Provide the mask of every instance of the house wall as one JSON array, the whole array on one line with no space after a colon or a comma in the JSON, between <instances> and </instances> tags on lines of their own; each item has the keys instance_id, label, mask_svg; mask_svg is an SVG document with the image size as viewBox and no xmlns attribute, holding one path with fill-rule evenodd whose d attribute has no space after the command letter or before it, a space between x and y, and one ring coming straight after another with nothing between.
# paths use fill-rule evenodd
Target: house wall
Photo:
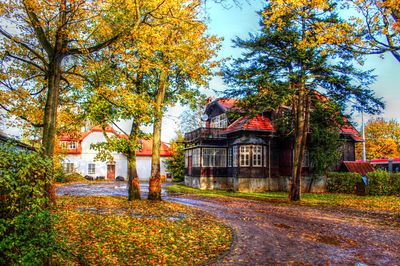
<instances>
[{"instance_id":1,"label":"house wall","mask_svg":"<svg viewBox=\"0 0 400 266\"><path fill-rule=\"evenodd\" d=\"M107 177L107 162L95 161L94 159L97 154L96 150L90 149L90 144L95 144L101 142L105 142L106 140L102 132L93 132L83 139L82 144L82 154L67 154L64 160L64 163L74 163L75 171L84 176L89 175L94 177L99 176L103 176ZM144 180L149 180L151 173L151 156L137 156L137 168L139 179ZM127 159L125 155L118 153L114 152L110 154L112 154L115 165L115 177L119 176L128 177L128 166ZM161 175L166 175L165 163L166 157L161 157L160 161L161 171ZM88 163L95 163L95 174L88 174ZM114 135L111 133L106 133L110 136Z\"/></svg>"}]
</instances>

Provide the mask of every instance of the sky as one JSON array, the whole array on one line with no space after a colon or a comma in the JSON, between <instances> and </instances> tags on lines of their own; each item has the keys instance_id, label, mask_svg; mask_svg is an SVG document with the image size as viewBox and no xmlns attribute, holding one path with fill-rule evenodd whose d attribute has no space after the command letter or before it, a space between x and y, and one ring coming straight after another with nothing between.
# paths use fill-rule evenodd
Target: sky
<instances>
[{"instance_id":1,"label":"sky","mask_svg":"<svg viewBox=\"0 0 400 266\"><path fill-rule=\"evenodd\" d=\"M249 33L257 33L259 29L259 16L256 12L262 9L263 1L252 1L251 4L243 3L241 7L233 5L229 7L224 6L213 1L206 1L205 13L207 17L208 33L224 38L221 49L219 53L219 59L230 57L234 58L239 57L241 53L240 49L234 48L231 40L238 36L245 39ZM377 96L382 97L386 105L384 112L378 116L388 119L396 119L400 121L400 63L395 60L391 55L387 54L383 60L377 56L368 56L364 68L367 69L375 69L374 75L377 75L377 82L371 87L375 92ZM162 140L168 142L176 136L176 131L180 129L181 120L180 116L184 108L178 105L170 108L164 117L162 129ZM208 89L203 88L202 92L209 96L215 98L222 95L222 91L227 88L220 77L214 77L211 81ZM352 119L357 123L356 126L360 130L360 114L356 113ZM130 123L121 123L123 127L127 128ZM150 132L152 128L148 127L146 131ZM10 132L15 135L15 131L8 130ZM366 116L366 121L372 117Z\"/></svg>"},{"instance_id":2,"label":"sky","mask_svg":"<svg viewBox=\"0 0 400 266\"><path fill-rule=\"evenodd\" d=\"M260 17L256 12L263 8L262 1L253 1L249 4L243 3L241 8L233 5L229 9L212 1L207 1L206 11L208 15L208 29L209 34L213 34L224 38L219 56L220 59L230 57L239 57L241 54L241 50L233 47L232 39L238 36L242 38L247 38L250 33L257 33L260 28L259 23ZM376 55L367 56L364 66L359 66L364 69L375 69L374 74L378 76L375 84L371 86L377 96L382 97L386 107L382 114L373 117L368 115L364 116L365 122L372 118L381 117L388 119L395 119L400 121L400 62L397 62L390 54L386 54L383 59ZM178 118L182 109L181 107L173 107L167 114L164 120L162 135L163 141L168 141L175 136L174 130L179 129L180 120ZM215 91L221 92L227 87L220 77L214 77L211 81L208 89L202 89L206 94L214 98L222 95L218 95ZM361 122L361 114L355 113L352 118L358 130L360 130Z\"/></svg>"}]
</instances>

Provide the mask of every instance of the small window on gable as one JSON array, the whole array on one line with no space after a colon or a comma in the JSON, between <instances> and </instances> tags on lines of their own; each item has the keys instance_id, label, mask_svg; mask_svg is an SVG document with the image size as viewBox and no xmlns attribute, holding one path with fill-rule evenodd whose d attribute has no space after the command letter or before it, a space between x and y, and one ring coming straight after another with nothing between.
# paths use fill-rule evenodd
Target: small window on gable
<instances>
[{"instance_id":1,"label":"small window on gable","mask_svg":"<svg viewBox=\"0 0 400 266\"><path fill-rule=\"evenodd\" d=\"M95 163L89 163L88 166L88 174L95 174L95 165L96 167Z\"/></svg>"},{"instance_id":2,"label":"small window on gable","mask_svg":"<svg viewBox=\"0 0 400 266\"><path fill-rule=\"evenodd\" d=\"M220 115L219 115L212 118L211 119L210 127L213 128L226 128L228 124L227 121L227 117L225 113Z\"/></svg>"},{"instance_id":3,"label":"small window on gable","mask_svg":"<svg viewBox=\"0 0 400 266\"><path fill-rule=\"evenodd\" d=\"M68 145L68 149L76 149L77 147L77 143L75 142L69 142Z\"/></svg>"}]
</instances>

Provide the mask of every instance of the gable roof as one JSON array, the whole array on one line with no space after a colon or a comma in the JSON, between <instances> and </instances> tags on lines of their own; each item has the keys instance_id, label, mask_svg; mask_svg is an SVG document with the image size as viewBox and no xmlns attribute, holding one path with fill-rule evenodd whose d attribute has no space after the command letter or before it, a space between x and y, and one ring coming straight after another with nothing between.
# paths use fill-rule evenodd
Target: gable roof
<instances>
[{"instance_id":1,"label":"gable roof","mask_svg":"<svg viewBox=\"0 0 400 266\"><path fill-rule=\"evenodd\" d=\"M79 132L70 134L66 134L61 137L59 141L76 141L80 143L89 135L94 132L102 132L102 126L96 126L85 132ZM136 156L152 156L152 150L153 144L151 139L149 140L141 139L138 141L142 143L142 148L137 150ZM170 151L169 147L165 142L161 142L160 151L160 157L168 157L172 156L172 152ZM128 139L128 136L125 134L118 134L116 130L110 126L105 127L105 132L114 134L120 138ZM82 154L82 149L78 147L77 149L67 150L67 153L72 154Z\"/></svg>"},{"instance_id":2,"label":"gable roof","mask_svg":"<svg viewBox=\"0 0 400 266\"><path fill-rule=\"evenodd\" d=\"M345 123L344 125L340 126L340 133L345 135L349 135L356 141L362 141L362 139L359 133L354 127L348 120L347 118L343 117L343 119Z\"/></svg>"},{"instance_id":3,"label":"gable roof","mask_svg":"<svg viewBox=\"0 0 400 266\"><path fill-rule=\"evenodd\" d=\"M238 119L230 125L227 129L222 132L224 133L228 133L241 130L258 131L267 131L274 132L275 130L269 118L260 114L257 115L253 117L251 117L245 116Z\"/></svg>"}]
</instances>

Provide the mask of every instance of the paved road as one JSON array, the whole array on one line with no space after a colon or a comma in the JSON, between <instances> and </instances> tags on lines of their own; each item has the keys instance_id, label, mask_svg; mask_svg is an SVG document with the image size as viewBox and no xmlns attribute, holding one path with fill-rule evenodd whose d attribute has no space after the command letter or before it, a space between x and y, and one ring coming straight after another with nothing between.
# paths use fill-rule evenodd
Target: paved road
<instances>
[{"instance_id":1,"label":"paved road","mask_svg":"<svg viewBox=\"0 0 400 266\"><path fill-rule=\"evenodd\" d=\"M128 196L127 189L127 182L99 182L93 181L95 182L76 184L69 184L58 186L55 193L59 196L67 195L86 196L92 196L96 195L107 196ZM147 198L148 192L148 187L149 187L148 183L140 183L140 186L142 198ZM170 185L169 183L164 183L162 189L162 196L166 197L166 192L164 187Z\"/></svg>"},{"instance_id":2,"label":"paved road","mask_svg":"<svg viewBox=\"0 0 400 266\"><path fill-rule=\"evenodd\" d=\"M367 213L345 211L333 208L280 204L246 199L222 197L215 198L192 195L168 195L164 193L164 199L192 206L212 214L223 220L233 228L237 237L232 252L214 265L364 265L400 265L400 228L379 225L381 221L379 216L372 216ZM57 188L57 195L113 195L126 196L126 183L119 183L94 183L90 185L75 184ZM146 184L142 184L142 194L147 190Z\"/></svg>"}]
</instances>

